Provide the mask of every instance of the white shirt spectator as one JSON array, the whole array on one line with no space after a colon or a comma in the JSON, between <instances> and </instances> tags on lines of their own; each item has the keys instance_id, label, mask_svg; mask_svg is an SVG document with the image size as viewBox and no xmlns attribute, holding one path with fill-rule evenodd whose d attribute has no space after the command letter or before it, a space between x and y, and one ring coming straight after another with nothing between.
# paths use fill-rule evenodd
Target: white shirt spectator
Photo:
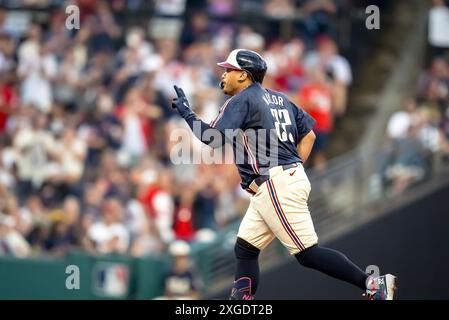
<instances>
[{"instance_id":1,"label":"white shirt spectator","mask_svg":"<svg viewBox=\"0 0 449 320\"><path fill-rule=\"evenodd\" d=\"M238 34L236 39L237 47L242 48L253 50L257 52L263 49L264 45L265 45L265 41L264 37L260 34L254 31L249 27L247 26L243 26Z\"/></svg>"},{"instance_id":2,"label":"white shirt spectator","mask_svg":"<svg viewBox=\"0 0 449 320\"><path fill-rule=\"evenodd\" d=\"M35 186L40 186L47 177L48 172L48 168L50 164L48 160L48 151L54 147L54 140L50 133L43 130L38 130L38 131L26 128L24 128L19 130L13 142L17 156L18 174L19 179L32 181Z\"/></svg>"},{"instance_id":3,"label":"white shirt spectator","mask_svg":"<svg viewBox=\"0 0 449 320\"><path fill-rule=\"evenodd\" d=\"M29 255L31 251L31 249L28 243L22 235L18 231L14 229L15 224L14 220L11 216L7 216L1 213L0 214L0 255L12 255L16 257L25 257Z\"/></svg>"},{"instance_id":4,"label":"white shirt spectator","mask_svg":"<svg viewBox=\"0 0 449 320\"><path fill-rule=\"evenodd\" d=\"M38 41L32 40L26 40L26 41L22 43L18 49L18 56L19 64L22 64L38 60L39 58L40 44Z\"/></svg>"},{"instance_id":5,"label":"white shirt spectator","mask_svg":"<svg viewBox=\"0 0 449 320\"><path fill-rule=\"evenodd\" d=\"M437 47L449 48L449 8L444 5L435 6L430 9L429 14L429 23L428 40L431 45Z\"/></svg>"},{"instance_id":6,"label":"white shirt spectator","mask_svg":"<svg viewBox=\"0 0 449 320\"><path fill-rule=\"evenodd\" d=\"M158 13L160 13L170 15L180 15L184 13L186 4L186 0L156 0L155 3L155 8Z\"/></svg>"},{"instance_id":7,"label":"white shirt spectator","mask_svg":"<svg viewBox=\"0 0 449 320\"><path fill-rule=\"evenodd\" d=\"M330 64L331 67L337 80L342 82L348 85L352 83L352 77L351 68L349 62L343 57L339 55L336 55L331 59Z\"/></svg>"},{"instance_id":8,"label":"white shirt spectator","mask_svg":"<svg viewBox=\"0 0 449 320\"><path fill-rule=\"evenodd\" d=\"M4 148L0 153L0 185L10 189L14 187L16 183L16 179L12 173L12 167L17 157L12 148Z\"/></svg>"},{"instance_id":9,"label":"white shirt spectator","mask_svg":"<svg viewBox=\"0 0 449 320\"><path fill-rule=\"evenodd\" d=\"M141 156L145 153L147 149L146 142L143 131L140 118L137 114L133 113L126 113L124 120L123 148L127 154L134 156Z\"/></svg>"},{"instance_id":10,"label":"white shirt spectator","mask_svg":"<svg viewBox=\"0 0 449 320\"><path fill-rule=\"evenodd\" d=\"M438 128L434 126L430 125L425 125L419 132L418 136L420 140L424 147L432 152L436 152L439 151L442 145L441 136L441 134Z\"/></svg>"},{"instance_id":11,"label":"white shirt spectator","mask_svg":"<svg viewBox=\"0 0 449 320\"><path fill-rule=\"evenodd\" d=\"M34 59L25 59L20 62L18 71L20 75L24 76L24 78L21 89L21 96L23 104L30 104L34 105L43 112L49 112L53 101L53 95L51 83L51 79L56 76L58 67L56 59L51 53L43 56L39 56Z\"/></svg>"},{"instance_id":12,"label":"white shirt spectator","mask_svg":"<svg viewBox=\"0 0 449 320\"><path fill-rule=\"evenodd\" d=\"M137 234L143 232L147 223L147 219L143 205L136 199L132 199L128 201L126 208L126 214L125 219L127 228L133 234Z\"/></svg>"},{"instance_id":13,"label":"white shirt spectator","mask_svg":"<svg viewBox=\"0 0 449 320\"><path fill-rule=\"evenodd\" d=\"M80 138L73 133L65 132L65 136L66 135L74 134L66 138L66 140L62 139L55 147L55 151L57 151L61 156L59 161L61 168L61 172L64 177L77 180L80 179L82 174L84 170L84 161L87 149L86 143Z\"/></svg>"},{"instance_id":14,"label":"white shirt spectator","mask_svg":"<svg viewBox=\"0 0 449 320\"><path fill-rule=\"evenodd\" d=\"M123 61L124 67L127 71L129 75L135 76L143 72L147 72L154 71L161 67L163 63L162 58L158 54L154 53L154 49L151 43L145 40L143 30L136 28L129 31L126 37L127 48L126 47L120 51L119 55Z\"/></svg>"},{"instance_id":15,"label":"white shirt spectator","mask_svg":"<svg viewBox=\"0 0 449 320\"><path fill-rule=\"evenodd\" d=\"M310 69L318 67L324 64L324 66L332 71L335 78L337 80L344 83L346 85L350 85L352 82L352 73L350 65L346 58L340 55L333 55L329 60L322 62L320 56L317 52L312 52L306 56L305 60L305 64L306 68L310 70Z\"/></svg>"},{"instance_id":16,"label":"white shirt spectator","mask_svg":"<svg viewBox=\"0 0 449 320\"><path fill-rule=\"evenodd\" d=\"M156 217L155 223L158 230L162 239L166 243L170 243L174 238L174 233L172 229L173 222L174 206L173 201L171 197L168 193L161 191L155 197L153 201L153 205L156 212Z\"/></svg>"},{"instance_id":17,"label":"white shirt spectator","mask_svg":"<svg viewBox=\"0 0 449 320\"><path fill-rule=\"evenodd\" d=\"M4 17L3 24L0 25L0 32L4 32L12 36L16 39L18 39L24 35L27 31L29 27L30 23L32 19L32 13L28 11L24 10L7 10Z\"/></svg>"},{"instance_id":18,"label":"white shirt spectator","mask_svg":"<svg viewBox=\"0 0 449 320\"><path fill-rule=\"evenodd\" d=\"M387 134L390 138L395 139L402 139L406 137L410 126L411 124L411 117L409 112L403 111L398 111L393 114L390 118L388 122L387 129Z\"/></svg>"},{"instance_id":19,"label":"white shirt spectator","mask_svg":"<svg viewBox=\"0 0 449 320\"><path fill-rule=\"evenodd\" d=\"M117 248L119 253L125 253L128 248L130 240L128 231L123 224L117 223L107 224L103 222L97 222L91 226L91 227L88 231L88 236L95 244L96 248L99 252L104 254L111 253L110 244L116 237L118 243Z\"/></svg>"}]
</instances>

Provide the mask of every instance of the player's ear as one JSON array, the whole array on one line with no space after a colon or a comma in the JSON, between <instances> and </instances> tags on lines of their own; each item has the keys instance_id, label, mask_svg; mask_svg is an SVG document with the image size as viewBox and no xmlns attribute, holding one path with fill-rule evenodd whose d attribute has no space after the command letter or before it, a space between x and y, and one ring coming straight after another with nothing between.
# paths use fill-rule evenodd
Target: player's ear
<instances>
[{"instance_id":1,"label":"player's ear","mask_svg":"<svg viewBox=\"0 0 449 320\"><path fill-rule=\"evenodd\" d=\"M240 81L238 82L243 82L247 79L251 79L249 78L249 74L246 71L242 71L240 75L238 80Z\"/></svg>"}]
</instances>

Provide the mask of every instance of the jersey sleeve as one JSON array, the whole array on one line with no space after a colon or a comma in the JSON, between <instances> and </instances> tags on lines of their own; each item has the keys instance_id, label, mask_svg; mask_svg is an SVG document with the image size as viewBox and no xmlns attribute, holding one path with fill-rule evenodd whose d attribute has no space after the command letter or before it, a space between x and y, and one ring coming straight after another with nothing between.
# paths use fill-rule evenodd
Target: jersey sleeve
<instances>
[{"instance_id":1,"label":"jersey sleeve","mask_svg":"<svg viewBox=\"0 0 449 320\"><path fill-rule=\"evenodd\" d=\"M245 100L236 98L232 98L227 100L220 110L219 114L215 120L211 122L210 126L219 130L224 134L226 129L244 129L244 127L247 122L248 112L249 108L248 104Z\"/></svg>"},{"instance_id":2,"label":"jersey sleeve","mask_svg":"<svg viewBox=\"0 0 449 320\"><path fill-rule=\"evenodd\" d=\"M316 123L316 120L312 117L305 111L291 102L295 111L295 116L296 124L298 132L298 137L301 138L312 130Z\"/></svg>"}]
</instances>

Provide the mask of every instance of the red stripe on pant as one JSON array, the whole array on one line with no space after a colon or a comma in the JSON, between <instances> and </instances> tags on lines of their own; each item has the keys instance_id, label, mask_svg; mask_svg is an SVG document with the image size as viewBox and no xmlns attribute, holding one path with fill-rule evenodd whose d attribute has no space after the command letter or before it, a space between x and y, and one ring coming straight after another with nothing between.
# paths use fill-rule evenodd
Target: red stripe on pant
<instances>
[{"instance_id":1,"label":"red stripe on pant","mask_svg":"<svg viewBox=\"0 0 449 320\"><path fill-rule=\"evenodd\" d=\"M288 221L277 197L276 189L275 189L274 185L271 180L268 180L267 183L268 189L270 196L272 202L276 212L283 226L287 233L295 244L301 251L306 249L305 247L302 243L299 238L295 233Z\"/></svg>"}]
</instances>

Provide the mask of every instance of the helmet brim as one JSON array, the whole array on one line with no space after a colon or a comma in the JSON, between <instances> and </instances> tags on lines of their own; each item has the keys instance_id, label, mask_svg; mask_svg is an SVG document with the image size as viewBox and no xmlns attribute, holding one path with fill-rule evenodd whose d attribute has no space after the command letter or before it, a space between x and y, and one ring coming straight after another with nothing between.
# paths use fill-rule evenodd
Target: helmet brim
<instances>
[{"instance_id":1,"label":"helmet brim","mask_svg":"<svg viewBox=\"0 0 449 320\"><path fill-rule=\"evenodd\" d=\"M240 68L239 67L232 64L226 61L218 63L217 64L217 65L223 68L237 70L244 70Z\"/></svg>"}]
</instances>

